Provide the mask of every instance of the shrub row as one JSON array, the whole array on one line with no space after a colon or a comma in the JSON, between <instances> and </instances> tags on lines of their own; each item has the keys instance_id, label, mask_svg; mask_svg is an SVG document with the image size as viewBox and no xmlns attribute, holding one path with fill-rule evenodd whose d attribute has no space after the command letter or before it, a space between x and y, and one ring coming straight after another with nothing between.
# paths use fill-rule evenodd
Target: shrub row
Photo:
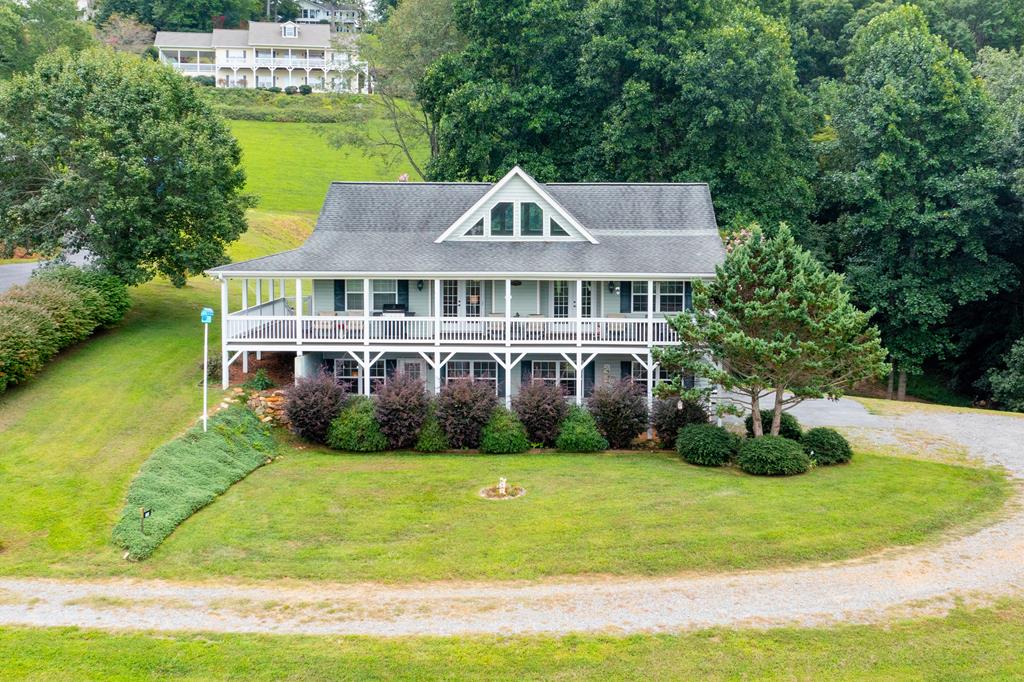
<instances>
[{"instance_id":1,"label":"shrub row","mask_svg":"<svg viewBox=\"0 0 1024 682\"><path fill-rule=\"evenodd\" d=\"M38 270L26 285L13 287L0 296L0 393L10 385L25 381L40 370L60 350L86 338L98 327L111 325L122 319L131 304L125 285L115 277L90 269L82 269L69 266L54 266Z\"/></svg>"},{"instance_id":2,"label":"shrub row","mask_svg":"<svg viewBox=\"0 0 1024 682\"><path fill-rule=\"evenodd\" d=\"M744 439L722 427L707 424L687 426L679 431L676 442L677 453L687 462L698 465L719 466L734 463L742 470L750 474L774 476L805 473L812 465L823 466L849 462L853 453L848 441L834 429L818 427L803 433L795 417L784 413L780 432L790 435L764 435L754 439L750 434L752 420L747 418L748 438ZM767 418L770 426L771 415Z\"/></svg>"},{"instance_id":3,"label":"shrub row","mask_svg":"<svg viewBox=\"0 0 1024 682\"><path fill-rule=\"evenodd\" d=\"M113 542L128 551L129 558L145 559L186 519L271 458L275 451L275 442L268 427L246 408L237 405L210 418L207 432L197 425L180 437L156 449L143 465L129 487L125 507L113 531ZM145 520L144 529L140 527L140 512L143 508L151 510L153 514Z\"/></svg>"}]
</instances>

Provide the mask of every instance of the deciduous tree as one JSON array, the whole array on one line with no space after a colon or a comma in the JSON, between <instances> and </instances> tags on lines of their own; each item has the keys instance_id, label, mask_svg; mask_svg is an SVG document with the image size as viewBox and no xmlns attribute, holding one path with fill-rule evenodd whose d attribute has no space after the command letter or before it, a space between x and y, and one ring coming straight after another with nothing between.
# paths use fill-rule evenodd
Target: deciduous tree
<instances>
[{"instance_id":1,"label":"deciduous tree","mask_svg":"<svg viewBox=\"0 0 1024 682\"><path fill-rule=\"evenodd\" d=\"M240 165L240 150L224 121L218 117L195 85L161 64L106 50L90 50L74 55L62 52L40 59L32 74L19 75L0 88L0 218L7 243L20 244L48 257L65 249L90 251L102 267L132 285L162 274L181 287L187 277L226 261L225 247L246 229L244 211L250 202L242 193L245 177Z\"/></svg>"},{"instance_id":2,"label":"deciduous tree","mask_svg":"<svg viewBox=\"0 0 1024 682\"><path fill-rule=\"evenodd\" d=\"M133 17L114 13L98 28L98 36L100 41L115 50L141 55L153 44L154 38L153 27L139 21Z\"/></svg>"},{"instance_id":3,"label":"deciduous tree","mask_svg":"<svg viewBox=\"0 0 1024 682\"><path fill-rule=\"evenodd\" d=\"M73 51L81 50L93 44L94 40L89 26L78 19L78 11L74 0L27 0L23 2L12 0L0 0L0 78L9 76L13 73L30 70L39 57L61 48Z\"/></svg>"},{"instance_id":4,"label":"deciduous tree","mask_svg":"<svg viewBox=\"0 0 1024 682\"><path fill-rule=\"evenodd\" d=\"M659 388L659 394L693 397L694 391L685 389L678 376L691 372L741 397L742 407L751 413L754 436L762 436L761 399L774 394L771 435L778 435L782 411L808 398L837 398L857 382L884 374L888 369L877 329L869 324L870 314L854 307L842 276L826 270L811 254L797 245L788 227L782 224L774 237L767 238L758 227L736 238L728 255L711 282L694 282L692 311L668 319L681 344L654 350L656 359L677 378Z\"/></svg>"}]
</instances>

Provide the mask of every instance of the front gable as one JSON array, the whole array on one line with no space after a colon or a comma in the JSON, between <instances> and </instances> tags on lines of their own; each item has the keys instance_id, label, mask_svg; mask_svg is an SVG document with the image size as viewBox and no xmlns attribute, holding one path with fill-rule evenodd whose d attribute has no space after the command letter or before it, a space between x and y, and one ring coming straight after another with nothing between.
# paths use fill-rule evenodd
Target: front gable
<instances>
[{"instance_id":1,"label":"front gable","mask_svg":"<svg viewBox=\"0 0 1024 682\"><path fill-rule=\"evenodd\" d=\"M520 168L516 166L499 181L436 239L435 243L450 241L568 241L598 243L582 224L559 204L548 192Z\"/></svg>"}]
</instances>

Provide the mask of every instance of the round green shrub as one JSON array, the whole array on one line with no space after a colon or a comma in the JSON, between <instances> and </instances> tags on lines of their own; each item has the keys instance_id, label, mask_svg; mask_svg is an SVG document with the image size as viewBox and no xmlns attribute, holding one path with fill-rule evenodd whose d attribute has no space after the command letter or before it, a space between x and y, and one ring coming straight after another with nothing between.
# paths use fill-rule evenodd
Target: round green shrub
<instances>
[{"instance_id":1,"label":"round green shrub","mask_svg":"<svg viewBox=\"0 0 1024 682\"><path fill-rule=\"evenodd\" d=\"M803 434L801 444L810 459L818 465L831 465L849 462L853 455L849 442L836 430L825 427L817 427L809 430Z\"/></svg>"},{"instance_id":2,"label":"round green shrub","mask_svg":"<svg viewBox=\"0 0 1024 682\"><path fill-rule=\"evenodd\" d=\"M94 315L98 325L107 326L114 324L122 319L131 306L131 300L126 286L119 278L93 267L81 268L69 265L48 265L33 271L32 278L36 280L61 282L70 286L94 291L99 297Z\"/></svg>"},{"instance_id":3,"label":"round green shrub","mask_svg":"<svg viewBox=\"0 0 1024 682\"><path fill-rule=\"evenodd\" d=\"M426 453L434 453L448 451L450 447L444 430L431 410L421 428L417 441L414 448L417 452Z\"/></svg>"},{"instance_id":4,"label":"round green shrub","mask_svg":"<svg viewBox=\"0 0 1024 682\"><path fill-rule=\"evenodd\" d=\"M693 424L679 430L676 441L676 450L683 460L691 464L703 466L723 466L735 458L742 439L737 435L722 427L710 424Z\"/></svg>"},{"instance_id":5,"label":"round green shrub","mask_svg":"<svg viewBox=\"0 0 1024 682\"><path fill-rule=\"evenodd\" d=\"M783 476L804 473L810 468L811 462L800 443L784 437L767 435L757 438L745 440L739 448L737 463L740 469L753 475L774 476Z\"/></svg>"},{"instance_id":6,"label":"round green shrub","mask_svg":"<svg viewBox=\"0 0 1024 682\"><path fill-rule=\"evenodd\" d=\"M710 415L704 403L694 400L680 400L676 398L655 400L651 420L662 448L671 449L675 444L679 431L690 424L704 424L708 423Z\"/></svg>"},{"instance_id":7,"label":"round green shrub","mask_svg":"<svg viewBox=\"0 0 1024 682\"><path fill-rule=\"evenodd\" d=\"M0 392L4 391L7 386L22 382L40 370L43 366L59 349L57 344L56 327L48 312L41 307L33 304L17 301L10 301L0 298Z\"/></svg>"},{"instance_id":8,"label":"round green shrub","mask_svg":"<svg viewBox=\"0 0 1024 682\"><path fill-rule=\"evenodd\" d=\"M45 309L52 319L55 326L58 348L64 348L85 339L97 325L87 302L80 293L63 283L31 280L26 285L11 287L4 295L5 300L22 302L37 305Z\"/></svg>"},{"instance_id":9,"label":"round green shrub","mask_svg":"<svg viewBox=\"0 0 1024 682\"><path fill-rule=\"evenodd\" d=\"M802 432L801 427L796 417L784 411L781 415L779 436L792 440L799 441L802 436ZM762 433L766 436L770 434L773 415L772 410L761 412ZM752 415L748 415L745 420L746 433L749 439L753 437L753 424Z\"/></svg>"},{"instance_id":10,"label":"round green shrub","mask_svg":"<svg viewBox=\"0 0 1024 682\"><path fill-rule=\"evenodd\" d=\"M572 406L568 414L561 424L560 431L555 443L558 450L562 452L584 453L589 452L600 452L608 449L610 443L600 434L593 417L589 412L578 406Z\"/></svg>"},{"instance_id":11,"label":"round green shrub","mask_svg":"<svg viewBox=\"0 0 1024 682\"><path fill-rule=\"evenodd\" d=\"M527 452L530 448L530 442L524 426L512 412L503 407L499 407L494 410L482 432L480 446L480 451L489 454L513 454Z\"/></svg>"},{"instance_id":12,"label":"round green shrub","mask_svg":"<svg viewBox=\"0 0 1024 682\"><path fill-rule=\"evenodd\" d=\"M327 435L327 445L334 449L351 452L378 452L388 449L388 441L381 431L375 416L375 408L371 399L363 395L351 398L338 417L331 422Z\"/></svg>"}]
</instances>

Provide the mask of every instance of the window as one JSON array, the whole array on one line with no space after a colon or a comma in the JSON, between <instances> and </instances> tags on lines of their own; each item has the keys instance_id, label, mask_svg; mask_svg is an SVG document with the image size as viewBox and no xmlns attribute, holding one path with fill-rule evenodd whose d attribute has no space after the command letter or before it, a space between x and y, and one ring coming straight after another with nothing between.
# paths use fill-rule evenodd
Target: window
<instances>
[{"instance_id":1,"label":"window","mask_svg":"<svg viewBox=\"0 0 1024 682\"><path fill-rule=\"evenodd\" d=\"M685 311L685 282L679 281L673 282L662 282L658 283L658 310L662 312L668 312L675 313Z\"/></svg>"},{"instance_id":2,"label":"window","mask_svg":"<svg viewBox=\"0 0 1024 682\"><path fill-rule=\"evenodd\" d=\"M373 303L373 311L382 311L385 304L397 304L397 280L372 280Z\"/></svg>"},{"instance_id":3,"label":"window","mask_svg":"<svg viewBox=\"0 0 1024 682\"><path fill-rule=\"evenodd\" d=\"M634 382L640 384L646 384L647 380L647 370L639 363L634 360L631 364L631 375ZM662 376L660 366L655 368L654 382L656 385L668 381L668 376Z\"/></svg>"},{"instance_id":4,"label":"window","mask_svg":"<svg viewBox=\"0 0 1024 682\"><path fill-rule=\"evenodd\" d=\"M492 383L496 395L498 388L497 362L491 361L453 360L448 362L446 373L446 383L456 379L471 378L475 381L482 381Z\"/></svg>"},{"instance_id":5,"label":"window","mask_svg":"<svg viewBox=\"0 0 1024 682\"><path fill-rule=\"evenodd\" d=\"M357 394L361 391L360 376L361 374L359 364L353 359L343 359L339 358L334 360L334 367L335 379L338 384L346 388L346 391L351 394Z\"/></svg>"},{"instance_id":6,"label":"window","mask_svg":"<svg viewBox=\"0 0 1024 682\"><path fill-rule=\"evenodd\" d=\"M292 24L283 24L282 27L282 36L288 38L293 38L297 36L297 27Z\"/></svg>"},{"instance_id":7,"label":"window","mask_svg":"<svg viewBox=\"0 0 1024 682\"><path fill-rule=\"evenodd\" d=\"M319 9L301 9L301 18L309 20L315 19L319 13Z\"/></svg>"},{"instance_id":8,"label":"window","mask_svg":"<svg viewBox=\"0 0 1024 682\"><path fill-rule=\"evenodd\" d=\"M423 364L420 360L401 360L401 372L410 378L424 380Z\"/></svg>"},{"instance_id":9,"label":"window","mask_svg":"<svg viewBox=\"0 0 1024 682\"><path fill-rule=\"evenodd\" d=\"M521 234L527 236L543 236L543 212L540 206L531 202L525 202L521 204Z\"/></svg>"},{"instance_id":10,"label":"window","mask_svg":"<svg viewBox=\"0 0 1024 682\"><path fill-rule=\"evenodd\" d=\"M575 395L576 389L576 372L570 363L562 361L533 361L531 379L541 381L547 384L560 386L566 395Z\"/></svg>"},{"instance_id":11,"label":"window","mask_svg":"<svg viewBox=\"0 0 1024 682\"><path fill-rule=\"evenodd\" d=\"M647 281L636 281L632 283L632 312L647 312Z\"/></svg>"},{"instance_id":12,"label":"window","mask_svg":"<svg viewBox=\"0 0 1024 682\"><path fill-rule=\"evenodd\" d=\"M445 317L459 317L459 291L458 280L444 280L442 284L442 315Z\"/></svg>"},{"instance_id":13,"label":"window","mask_svg":"<svg viewBox=\"0 0 1024 682\"><path fill-rule=\"evenodd\" d=\"M560 224L553 219L550 222L550 232L551 236L569 236L567 232L562 228Z\"/></svg>"},{"instance_id":14,"label":"window","mask_svg":"<svg viewBox=\"0 0 1024 682\"><path fill-rule=\"evenodd\" d=\"M364 307L362 290L363 280L346 280L346 310L351 311L362 311Z\"/></svg>"},{"instance_id":15,"label":"window","mask_svg":"<svg viewBox=\"0 0 1024 682\"><path fill-rule=\"evenodd\" d=\"M469 236L482 236L484 233L484 222L481 217L470 229L466 234Z\"/></svg>"},{"instance_id":16,"label":"window","mask_svg":"<svg viewBox=\"0 0 1024 682\"><path fill-rule=\"evenodd\" d=\"M514 213L514 204L510 202L499 202L491 210L491 235L496 236L509 236L513 235Z\"/></svg>"},{"instance_id":17,"label":"window","mask_svg":"<svg viewBox=\"0 0 1024 682\"><path fill-rule=\"evenodd\" d=\"M465 315L468 317L481 317L481 280L467 280L465 283L466 300L465 307Z\"/></svg>"},{"instance_id":18,"label":"window","mask_svg":"<svg viewBox=\"0 0 1024 682\"><path fill-rule=\"evenodd\" d=\"M552 309L553 317L569 317L569 281L554 281L552 284Z\"/></svg>"},{"instance_id":19,"label":"window","mask_svg":"<svg viewBox=\"0 0 1024 682\"><path fill-rule=\"evenodd\" d=\"M379 360L370 367L369 377L371 393L376 393L381 387L387 383L386 364L384 360Z\"/></svg>"}]
</instances>

